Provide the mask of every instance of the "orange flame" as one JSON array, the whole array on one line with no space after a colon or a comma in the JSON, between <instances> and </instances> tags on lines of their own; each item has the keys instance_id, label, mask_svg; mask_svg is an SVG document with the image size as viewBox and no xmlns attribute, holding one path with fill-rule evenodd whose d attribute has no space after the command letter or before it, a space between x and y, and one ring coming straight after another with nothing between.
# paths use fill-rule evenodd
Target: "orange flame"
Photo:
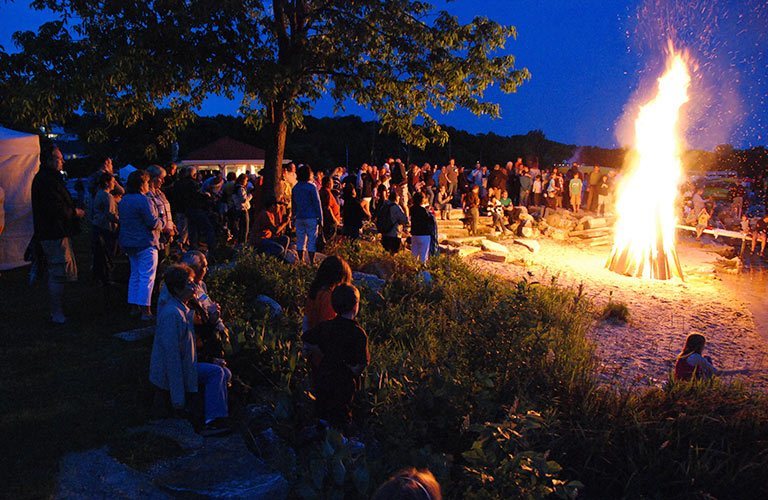
<instances>
[{"instance_id":1,"label":"orange flame","mask_svg":"<svg viewBox=\"0 0 768 500\"><path fill-rule=\"evenodd\" d=\"M681 54L672 52L668 60L667 70L659 80L656 96L641 107L635 122L635 143L632 158L617 190L616 212L618 216L615 228L614 244L607 265L612 271L631 276L654 279L683 278L682 271L675 249L675 231L676 225L675 204L682 171L681 160L682 142L679 131L680 109L689 99L688 94L691 78L685 61Z\"/></svg>"}]
</instances>

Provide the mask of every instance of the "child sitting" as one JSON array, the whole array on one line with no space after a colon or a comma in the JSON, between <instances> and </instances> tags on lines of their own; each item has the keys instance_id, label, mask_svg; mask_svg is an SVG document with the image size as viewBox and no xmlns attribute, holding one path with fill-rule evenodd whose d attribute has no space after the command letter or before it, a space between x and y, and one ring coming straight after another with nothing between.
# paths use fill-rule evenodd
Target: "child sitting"
<instances>
[{"instance_id":1,"label":"child sitting","mask_svg":"<svg viewBox=\"0 0 768 500\"><path fill-rule=\"evenodd\" d=\"M683 349L677 357L674 369L674 379L678 381L688 381L696 379L709 379L714 375L718 374L718 370L715 369L708 357L705 358L702 354L706 341L703 335L697 333L693 333L688 335Z\"/></svg>"},{"instance_id":2,"label":"child sitting","mask_svg":"<svg viewBox=\"0 0 768 500\"><path fill-rule=\"evenodd\" d=\"M334 288L331 297L332 306L337 315L334 319L322 322L302 335L304 351L315 371L314 391L317 402L317 410L319 418L326 420L334 427L343 429L351 422L351 406L355 392L359 384L359 376L368 364L370 359L366 334L355 319L359 310L359 291L351 284L340 284Z\"/></svg>"},{"instance_id":3,"label":"child sitting","mask_svg":"<svg viewBox=\"0 0 768 500\"><path fill-rule=\"evenodd\" d=\"M700 238L704 231L708 226L710 218L710 215L706 208L702 208L697 216L696 235L696 239Z\"/></svg>"},{"instance_id":4,"label":"child sitting","mask_svg":"<svg viewBox=\"0 0 768 500\"><path fill-rule=\"evenodd\" d=\"M495 195L491 195L488 202L488 212L491 214L493 222L493 227L494 231L498 231L501 233L506 233L507 230L504 224L505 217L504 216L504 208L501 203L498 199L496 199Z\"/></svg>"}]
</instances>

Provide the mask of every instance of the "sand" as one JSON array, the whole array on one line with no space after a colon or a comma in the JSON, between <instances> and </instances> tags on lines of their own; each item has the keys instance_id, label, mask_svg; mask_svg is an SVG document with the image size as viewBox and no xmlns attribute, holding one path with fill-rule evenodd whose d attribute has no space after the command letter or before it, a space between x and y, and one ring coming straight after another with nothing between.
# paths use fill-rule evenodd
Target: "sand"
<instances>
[{"instance_id":1,"label":"sand","mask_svg":"<svg viewBox=\"0 0 768 500\"><path fill-rule=\"evenodd\" d=\"M748 370L743 374L722 376L728 379L738 378L759 390L768 390L768 332L758 330L766 328L764 280L756 287L717 268L718 255L708 251L707 246L691 240L680 242L678 250L686 281L647 281L619 275L603 268L610 249L606 247L596 249L548 239L540 239L541 249L535 254L524 254L518 245L508 245L514 255L526 255L527 265L486 261L478 253L466 258L480 270L511 278L523 278L548 284L554 275L559 286L576 287L583 283L585 294L594 302L597 315L609 300L626 303L630 312L630 322L623 326L596 319L589 335L595 343L600 365L599 376L604 383L619 383L625 387L663 384L669 377L675 357L681 348L688 333L699 332L707 336L708 341L704 354L711 356L716 367L725 370Z\"/></svg>"}]
</instances>

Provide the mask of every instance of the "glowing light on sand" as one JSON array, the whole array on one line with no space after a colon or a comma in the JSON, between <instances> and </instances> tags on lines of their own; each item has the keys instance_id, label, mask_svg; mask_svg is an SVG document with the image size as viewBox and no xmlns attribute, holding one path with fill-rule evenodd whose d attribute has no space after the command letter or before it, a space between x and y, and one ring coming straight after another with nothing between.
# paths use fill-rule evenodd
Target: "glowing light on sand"
<instances>
[{"instance_id":1,"label":"glowing light on sand","mask_svg":"<svg viewBox=\"0 0 768 500\"><path fill-rule=\"evenodd\" d=\"M682 271L675 248L675 228L676 224L675 205L682 170L680 157L683 143L680 137L680 109L687 102L690 77L686 63L682 55L671 50L666 71L659 79L656 96L641 107L635 122L634 146L622 180L617 189L616 210L618 216L615 228L614 244L607 264L608 268L620 274L650 279L669 279L675 277L683 278Z\"/></svg>"}]
</instances>

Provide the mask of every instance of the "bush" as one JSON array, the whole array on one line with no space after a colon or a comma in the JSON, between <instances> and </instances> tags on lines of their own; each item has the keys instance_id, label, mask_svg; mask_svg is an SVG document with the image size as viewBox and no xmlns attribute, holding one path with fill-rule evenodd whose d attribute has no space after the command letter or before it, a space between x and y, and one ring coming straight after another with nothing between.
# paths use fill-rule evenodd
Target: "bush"
<instances>
[{"instance_id":1,"label":"bush","mask_svg":"<svg viewBox=\"0 0 768 500\"><path fill-rule=\"evenodd\" d=\"M629 322L630 316L630 312L628 307L625 303L609 301L604 308L601 316L604 321L609 321L615 323L625 324Z\"/></svg>"}]
</instances>

